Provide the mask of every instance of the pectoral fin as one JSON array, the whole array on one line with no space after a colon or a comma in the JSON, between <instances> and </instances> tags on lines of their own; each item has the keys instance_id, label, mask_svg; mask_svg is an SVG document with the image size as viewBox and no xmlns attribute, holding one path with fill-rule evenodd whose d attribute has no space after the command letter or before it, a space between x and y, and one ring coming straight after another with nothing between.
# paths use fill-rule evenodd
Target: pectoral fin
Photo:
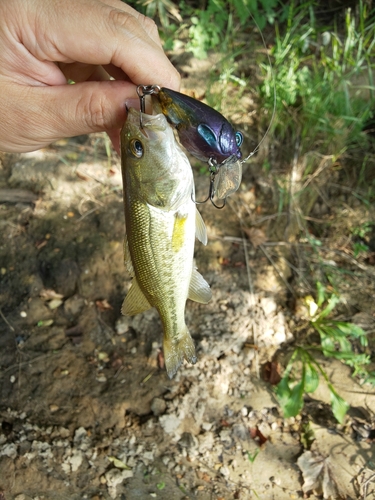
<instances>
[{"instance_id":1,"label":"pectoral fin","mask_svg":"<svg viewBox=\"0 0 375 500\"><path fill-rule=\"evenodd\" d=\"M205 245L207 244L207 234L206 227L201 215L197 209L196 212L196 236L201 243Z\"/></svg>"},{"instance_id":2,"label":"pectoral fin","mask_svg":"<svg viewBox=\"0 0 375 500\"><path fill-rule=\"evenodd\" d=\"M124 250L124 259L127 270L132 277L135 275L133 266L130 253L128 241L126 233L125 235L123 248Z\"/></svg>"},{"instance_id":3,"label":"pectoral fin","mask_svg":"<svg viewBox=\"0 0 375 500\"><path fill-rule=\"evenodd\" d=\"M189 289L188 296L189 299L197 302L205 304L209 302L212 297L212 293L210 288L208 284L200 273L195 269L193 271Z\"/></svg>"},{"instance_id":4,"label":"pectoral fin","mask_svg":"<svg viewBox=\"0 0 375 500\"><path fill-rule=\"evenodd\" d=\"M124 300L121 311L123 315L132 316L145 311L152 307L143 293L140 288L135 278L134 278L131 286L129 291Z\"/></svg>"}]
</instances>

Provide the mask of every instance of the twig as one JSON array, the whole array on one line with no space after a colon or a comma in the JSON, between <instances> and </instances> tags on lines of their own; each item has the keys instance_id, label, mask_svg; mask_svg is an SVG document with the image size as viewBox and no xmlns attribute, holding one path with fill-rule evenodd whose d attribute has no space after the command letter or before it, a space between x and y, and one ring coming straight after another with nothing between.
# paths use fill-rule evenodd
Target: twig
<instances>
[{"instance_id":1,"label":"twig","mask_svg":"<svg viewBox=\"0 0 375 500\"><path fill-rule=\"evenodd\" d=\"M15 329L14 328L9 322L4 315L1 308L0 309L0 315L2 318L4 322L5 322L12 332L15 332Z\"/></svg>"},{"instance_id":2,"label":"twig","mask_svg":"<svg viewBox=\"0 0 375 500\"><path fill-rule=\"evenodd\" d=\"M245 259L248 281L249 288L250 294L250 303L251 307L255 308L255 304L254 291L253 284L251 276L251 272L249 264L249 258L248 254L247 243L242 229L241 228L242 235L242 239L244 250ZM259 358L258 351L259 350L255 349L255 366L257 377L260 380ZM258 344L257 324L254 322L252 322L253 337L254 341L254 344L257 348Z\"/></svg>"},{"instance_id":3,"label":"twig","mask_svg":"<svg viewBox=\"0 0 375 500\"><path fill-rule=\"evenodd\" d=\"M98 207L95 207L85 212L81 217L76 220L76 224L77 223L81 221L86 217L97 210L98 210Z\"/></svg>"},{"instance_id":4,"label":"twig","mask_svg":"<svg viewBox=\"0 0 375 500\"><path fill-rule=\"evenodd\" d=\"M262 251L266 257L270 262L276 271L280 278L288 289L292 294L294 297L295 295L295 293L293 289L285 279L279 270L275 263L271 257L266 251L262 244L258 246Z\"/></svg>"},{"instance_id":5,"label":"twig","mask_svg":"<svg viewBox=\"0 0 375 500\"><path fill-rule=\"evenodd\" d=\"M54 354L46 355L42 355L27 361L18 363L19 364L12 365L0 373L0 374L4 375L9 371L13 370L13 369L28 365L43 359L47 359L53 357L59 353L52 353Z\"/></svg>"},{"instance_id":6,"label":"twig","mask_svg":"<svg viewBox=\"0 0 375 500\"><path fill-rule=\"evenodd\" d=\"M367 491L369 483L373 481L375 478L375 474L372 474L363 484L363 500L366 500L367 496Z\"/></svg>"}]
</instances>

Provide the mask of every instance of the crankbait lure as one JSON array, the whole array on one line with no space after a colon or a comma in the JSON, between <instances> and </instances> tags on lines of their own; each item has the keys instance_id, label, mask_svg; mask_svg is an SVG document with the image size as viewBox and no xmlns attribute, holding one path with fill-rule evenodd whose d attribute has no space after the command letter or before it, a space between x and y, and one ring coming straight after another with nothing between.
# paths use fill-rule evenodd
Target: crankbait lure
<instances>
[{"instance_id":1,"label":"crankbait lure","mask_svg":"<svg viewBox=\"0 0 375 500\"><path fill-rule=\"evenodd\" d=\"M243 139L241 132L236 132L226 118L217 111L209 106L193 98L178 92L165 88L161 88L157 95L163 114L167 117L168 121L176 127L180 140L184 147L195 157L206 162L214 161L219 165L233 155L238 158L242 157L240 146L242 145Z\"/></svg>"},{"instance_id":2,"label":"crankbait lure","mask_svg":"<svg viewBox=\"0 0 375 500\"><path fill-rule=\"evenodd\" d=\"M169 122L174 125L178 133L180 141L190 154L203 161L208 162L210 175L210 187L207 199L196 203L200 204L210 200L216 208L223 208L225 204L225 198L237 190L240 184L242 176L242 154L240 148L243 141L242 133L234 130L226 118L214 109L203 103L186 95L166 88L162 88L157 85L138 85L137 90L140 101L140 108L143 113L145 109L145 96L150 95L155 96L154 104L166 117ZM219 206L214 201L215 196L224 200L223 205Z\"/></svg>"}]
</instances>

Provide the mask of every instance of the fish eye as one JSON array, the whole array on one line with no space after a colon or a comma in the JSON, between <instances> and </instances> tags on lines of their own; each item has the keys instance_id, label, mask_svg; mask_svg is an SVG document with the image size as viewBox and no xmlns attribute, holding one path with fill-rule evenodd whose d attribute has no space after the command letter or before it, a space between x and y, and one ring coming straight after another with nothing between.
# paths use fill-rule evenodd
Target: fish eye
<instances>
[{"instance_id":1,"label":"fish eye","mask_svg":"<svg viewBox=\"0 0 375 500\"><path fill-rule=\"evenodd\" d=\"M142 157L144 153L144 149L141 141L137 139L133 139L130 141L129 148L132 155L138 158L142 158Z\"/></svg>"},{"instance_id":2,"label":"fish eye","mask_svg":"<svg viewBox=\"0 0 375 500\"><path fill-rule=\"evenodd\" d=\"M236 144L239 148L242 145L243 141L243 134L241 132L237 131L235 134Z\"/></svg>"}]
</instances>

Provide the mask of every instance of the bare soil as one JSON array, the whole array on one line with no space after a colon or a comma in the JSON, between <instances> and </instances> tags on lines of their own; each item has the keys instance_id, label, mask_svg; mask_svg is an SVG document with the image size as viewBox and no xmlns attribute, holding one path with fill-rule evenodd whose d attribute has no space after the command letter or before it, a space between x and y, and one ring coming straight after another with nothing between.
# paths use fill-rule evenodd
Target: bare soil
<instances>
[{"instance_id":1,"label":"bare soil","mask_svg":"<svg viewBox=\"0 0 375 500\"><path fill-rule=\"evenodd\" d=\"M342 190L316 201L313 216L331 227L331 240L322 236L324 246L318 259L307 246L294 253L288 242L276 237L273 174L265 174L254 160L245 170L243 186L222 211L207 204L199 208L208 227L209 245L196 244L196 265L213 289L213 300L207 305L187 303L186 320L196 344L198 359L196 366L185 364L171 381L163 368L160 319L154 309L130 319L120 316L121 305L131 282L123 263L124 222L119 158L106 158L102 134L62 141L36 153L3 156L0 168L0 498L5 500L70 499L246 499L279 500L304 498L302 472L296 461L304 452L307 421L316 435L311 450L324 461L338 492L335 498L375 499L374 468L375 406L374 389L351 377L350 369L338 361L320 360L340 395L352 405L344 425L339 425L333 417L327 390L323 384L307 399L301 416L285 419L276 400L269 371L286 363L292 344L305 327L298 310L298 298L312 291L316 269L323 259L346 275L341 281L345 319L361 325L368 331L373 353L375 278L374 265L353 258L344 245L348 235L336 228L338 219L348 217L366 220L374 213ZM208 177L196 169L197 199L205 197ZM260 231L251 233L252 243L244 236L243 227Z\"/></svg>"}]
</instances>

